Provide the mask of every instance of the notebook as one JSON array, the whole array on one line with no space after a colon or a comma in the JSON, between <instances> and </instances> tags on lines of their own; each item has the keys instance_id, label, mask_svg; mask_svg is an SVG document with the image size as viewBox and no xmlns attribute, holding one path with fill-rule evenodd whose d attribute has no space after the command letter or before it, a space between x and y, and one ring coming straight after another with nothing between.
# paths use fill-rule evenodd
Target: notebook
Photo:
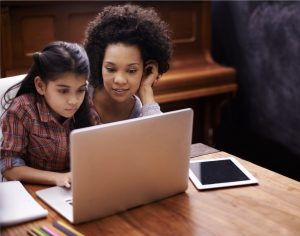
<instances>
[{"instance_id":1,"label":"notebook","mask_svg":"<svg viewBox=\"0 0 300 236\"><path fill-rule=\"evenodd\" d=\"M108 216L138 206L172 196L185 191L188 185L189 157L191 143L193 119L193 112L190 108L165 113L85 128L73 130L70 136L72 183L72 190L61 187L53 187L35 192L38 196L60 214L72 223L80 223Z\"/></svg>"},{"instance_id":2,"label":"notebook","mask_svg":"<svg viewBox=\"0 0 300 236\"><path fill-rule=\"evenodd\" d=\"M22 184L18 181L9 181L0 183L0 226L7 226L22 223L28 221L46 217L48 213L48 211L40 206L27 191Z\"/></svg>"}]
</instances>

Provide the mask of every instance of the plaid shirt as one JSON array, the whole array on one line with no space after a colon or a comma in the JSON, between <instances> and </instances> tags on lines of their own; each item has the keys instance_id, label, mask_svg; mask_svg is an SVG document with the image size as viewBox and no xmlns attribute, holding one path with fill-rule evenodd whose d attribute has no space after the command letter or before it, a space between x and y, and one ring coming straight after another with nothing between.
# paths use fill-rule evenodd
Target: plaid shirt
<instances>
[{"instance_id":1,"label":"plaid shirt","mask_svg":"<svg viewBox=\"0 0 300 236\"><path fill-rule=\"evenodd\" d=\"M70 118L66 120L61 124L54 118L43 98L32 94L25 94L14 99L13 103L6 112L2 120L1 127L2 125L3 138L1 144L1 170L2 174L6 170L15 166L27 165L39 169L53 171L64 171L70 169L69 150L69 134L74 127L73 118ZM96 112L92 110L93 120L99 119ZM100 121L93 121L96 123Z\"/></svg>"}]
</instances>

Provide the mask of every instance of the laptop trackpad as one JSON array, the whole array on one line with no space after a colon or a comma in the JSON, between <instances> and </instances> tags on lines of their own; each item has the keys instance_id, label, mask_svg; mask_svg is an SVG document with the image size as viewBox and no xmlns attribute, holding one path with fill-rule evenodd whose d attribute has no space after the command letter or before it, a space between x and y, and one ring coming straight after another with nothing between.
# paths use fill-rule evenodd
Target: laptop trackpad
<instances>
[{"instance_id":1,"label":"laptop trackpad","mask_svg":"<svg viewBox=\"0 0 300 236\"><path fill-rule=\"evenodd\" d=\"M72 199L72 193L71 189L68 189L64 187L60 187L57 186L53 187L37 191L36 190L36 195L44 201L52 208L55 210L60 214L71 222L73 222L73 218Z\"/></svg>"}]
</instances>

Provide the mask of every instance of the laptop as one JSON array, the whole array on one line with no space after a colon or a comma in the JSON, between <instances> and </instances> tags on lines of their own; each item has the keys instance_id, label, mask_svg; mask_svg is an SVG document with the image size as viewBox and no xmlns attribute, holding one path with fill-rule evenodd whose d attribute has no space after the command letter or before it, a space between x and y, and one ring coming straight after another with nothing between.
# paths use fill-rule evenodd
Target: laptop
<instances>
[{"instance_id":1,"label":"laptop","mask_svg":"<svg viewBox=\"0 0 300 236\"><path fill-rule=\"evenodd\" d=\"M70 137L70 147L72 178L72 189L57 186L37 191L37 196L73 224L81 223L108 216L142 205L166 198L185 191L188 187L189 169L189 156L192 136L193 116L193 111L189 108L155 115L78 129L71 132Z\"/></svg>"}]
</instances>

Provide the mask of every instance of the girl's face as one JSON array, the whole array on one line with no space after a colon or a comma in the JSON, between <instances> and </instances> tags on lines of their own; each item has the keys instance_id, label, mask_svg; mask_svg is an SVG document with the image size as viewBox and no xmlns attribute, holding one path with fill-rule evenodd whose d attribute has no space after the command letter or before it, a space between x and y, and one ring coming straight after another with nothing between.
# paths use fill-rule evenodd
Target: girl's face
<instances>
[{"instance_id":1,"label":"girl's face","mask_svg":"<svg viewBox=\"0 0 300 236\"><path fill-rule=\"evenodd\" d=\"M102 67L102 72L104 88L108 95L114 100L118 102L122 102L126 101L136 94L139 88L141 81L143 73L143 62L139 48L136 46L128 45L121 43L107 45L105 52Z\"/></svg>"},{"instance_id":2,"label":"girl's face","mask_svg":"<svg viewBox=\"0 0 300 236\"><path fill-rule=\"evenodd\" d=\"M84 75L77 75L73 73L66 73L61 75L57 79L53 81L49 81L47 84L43 83L39 77L36 77L35 80L36 87L39 94L43 95L48 105L57 119L62 118L60 117L68 118L72 117L77 111L83 102L86 91L87 79Z\"/></svg>"}]
</instances>

